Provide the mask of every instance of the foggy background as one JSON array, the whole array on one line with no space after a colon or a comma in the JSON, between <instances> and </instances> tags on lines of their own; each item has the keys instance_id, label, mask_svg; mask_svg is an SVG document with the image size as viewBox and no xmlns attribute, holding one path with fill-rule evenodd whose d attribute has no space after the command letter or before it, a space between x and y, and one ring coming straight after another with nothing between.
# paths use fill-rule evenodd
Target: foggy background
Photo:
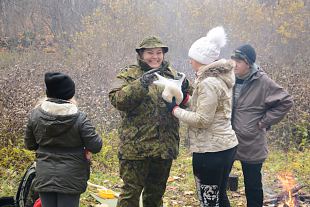
<instances>
[{"instance_id":1,"label":"foggy background","mask_svg":"<svg viewBox=\"0 0 310 207\"><path fill-rule=\"evenodd\" d=\"M59 71L67 73L76 81L76 95L80 108L87 113L95 125L108 130L116 128L118 119L117 111L112 108L108 100L108 94L111 85L117 73L128 64L134 64L136 60L135 48L144 37L151 35L159 36L170 48L165 58L179 71L185 72L188 77L193 81L194 74L188 63L187 52L192 43L199 38L206 35L207 31L216 26L222 25L227 32L228 42L222 52L220 57L229 58L232 50L242 44L249 43L257 50L257 62L267 73L292 94L296 104L286 120L272 131L284 139L284 145L295 139L297 144L301 144L303 137L299 133L298 126L303 126L309 135L310 111L308 105L310 101L309 89L310 47L309 40L310 34L309 25L310 15L309 0L216 0L86 0L0 0L0 126L0 138L2 146L18 143L21 139L25 122L28 114L38 100L45 95L45 89L43 76L46 71Z\"/></svg>"}]
</instances>

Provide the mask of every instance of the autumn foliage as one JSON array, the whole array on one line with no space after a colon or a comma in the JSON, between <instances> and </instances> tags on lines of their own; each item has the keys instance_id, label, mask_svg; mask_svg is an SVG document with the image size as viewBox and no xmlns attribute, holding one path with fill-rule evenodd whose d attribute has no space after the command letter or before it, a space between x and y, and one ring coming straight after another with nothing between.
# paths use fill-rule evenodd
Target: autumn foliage
<instances>
[{"instance_id":1,"label":"autumn foliage","mask_svg":"<svg viewBox=\"0 0 310 207\"><path fill-rule=\"evenodd\" d=\"M310 100L309 75L310 62L309 35L309 4L301 0L281 0L277 1L263 0L251 1L237 0L233 1L223 0L216 1L208 0L166 0L150 1L118 0L86 1L82 0L56 1L52 4L42 0L0 1L0 83L1 87L0 96L0 147L19 145L22 143L24 125L27 119L27 115L36 102L45 95L43 76L44 72L51 71L61 71L70 74L76 82L77 88L77 98L80 108L86 112L98 127L108 129L113 129L117 127L118 116L116 111L110 106L107 95L116 74L124 66L135 62L136 55L134 49L140 40L148 35L159 35L170 48L167 57L178 70L186 73L191 80L195 76L188 63L187 52L192 42L203 35L211 28L218 25L223 25L227 32L229 41L227 46L223 51L222 56L228 58L234 48L244 43L250 43L256 48L258 56L257 61L270 76L289 91L294 97L295 105L285 120L273 128L269 139L274 143L284 148L295 147L301 150L309 146L310 116L309 104Z\"/></svg>"}]
</instances>

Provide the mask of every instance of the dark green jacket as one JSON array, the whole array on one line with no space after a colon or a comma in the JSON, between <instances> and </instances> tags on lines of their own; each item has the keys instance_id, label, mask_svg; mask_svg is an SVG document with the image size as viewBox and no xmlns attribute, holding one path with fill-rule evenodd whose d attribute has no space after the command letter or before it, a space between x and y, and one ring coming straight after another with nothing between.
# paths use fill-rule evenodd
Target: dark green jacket
<instances>
[{"instance_id":1,"label":"dark green jacket","mask_svg":"<svg viewBox=\"0 0 310 207\"><path fill-rule=\"evenodd\" d=\"M85 148L93 153L100 152L102 145L102 141L91 124L89 120L84 113L78 111L75 105L68 103L61 104L48 101L44 101L41 105L35 108L30 115L26 130L25 143L26 148L30 150L36 150L36 168L35 191L40 192L54 192L70 194L79 194L85 191L87 186L87 181L89 178L89 162L85 156Z\"/></svg>"},{"instance_id":2,"label":"dark green jacket","mask_svg":"<svg viewBox=\"0 0 310 207\"><path fill-rule=\"evenodd\" d=\"M161 95L163 89L153 84L151 84L146 90L141 84L139 79L143 73L151 69L146 64L139 60L139 65L131 65L120 72L117 76L114 87L109 94L109 98L113 106L120 111L122 119L121 125L119 128L120 143L119 150L119 158L121 159L140 160L149 157L159 157L165 159L174 159L177 157L179 148L179 122L167 109ZM166 77L174 78L177 76L177 72L171 68L168 62L164 62L162 65L160 74Z\"/></svg>"}]
</instances>

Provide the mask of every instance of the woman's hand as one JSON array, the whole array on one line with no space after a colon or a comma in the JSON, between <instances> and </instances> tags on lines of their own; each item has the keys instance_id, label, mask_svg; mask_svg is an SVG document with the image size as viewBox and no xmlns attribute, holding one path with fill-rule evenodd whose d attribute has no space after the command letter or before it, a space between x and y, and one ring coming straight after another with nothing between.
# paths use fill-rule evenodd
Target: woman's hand
<instances>
[{"instance_id":1,"label":"woman's hand","mask_svg":"<svg viewBox=\"0 0 310 207\"><path fill-rule=\"evenodd\" d=\"M172 102L170 103L166 101L164 101L168 110L168 111L172 113L175 108L179 106L176 104L176 99L174 96L172 99Z\"/></svg>"},{"instance_id":2,"label":"woman's hand","mask_svg":"<svg viewBox=\"0 0 310 207\"><path fill-rule=\"evenodd\" d=\"M144 88L148 88L149 85L152 84L155 79L155 77L156 77L154 73L145 73L145 75L144 73L140 79L141 83Z\"/></svg>"}]
</instances>

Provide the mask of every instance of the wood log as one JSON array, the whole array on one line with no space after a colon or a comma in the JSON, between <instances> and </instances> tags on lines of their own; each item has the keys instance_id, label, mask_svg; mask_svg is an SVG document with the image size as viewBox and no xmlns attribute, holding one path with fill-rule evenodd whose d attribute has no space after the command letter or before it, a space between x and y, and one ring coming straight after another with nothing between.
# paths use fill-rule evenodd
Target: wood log
<instances>
[{"instance_id":1,"label":"wood log","mask_svg":"<svg viewBox=\"0 0 310 207\"><path fill-rule=\"evenodd\" d=\"M306 194L300 194L302 195L298 195L298 197L301 201L305 201L306 200L310 202L310 195Z\"/></svg>"},{"instance_id":2,"label":"wood log","mask_svg":"<svg viewBox=\"0 0 310 207\"><path fill-rule=\"evenodd\" d=\"M264 200L264 202L262 203L266 204L264 205L272 203L276 203L282 200L283 200L284 197L288 195L288 192L286 191L284 191L282 192L277 195L273 196L268 199ZM298 185L294 187L294 189L293 187L291 191L292 195L298 192L301 188L306 187L303 185Z\"/></svg>"}]
</instances>

